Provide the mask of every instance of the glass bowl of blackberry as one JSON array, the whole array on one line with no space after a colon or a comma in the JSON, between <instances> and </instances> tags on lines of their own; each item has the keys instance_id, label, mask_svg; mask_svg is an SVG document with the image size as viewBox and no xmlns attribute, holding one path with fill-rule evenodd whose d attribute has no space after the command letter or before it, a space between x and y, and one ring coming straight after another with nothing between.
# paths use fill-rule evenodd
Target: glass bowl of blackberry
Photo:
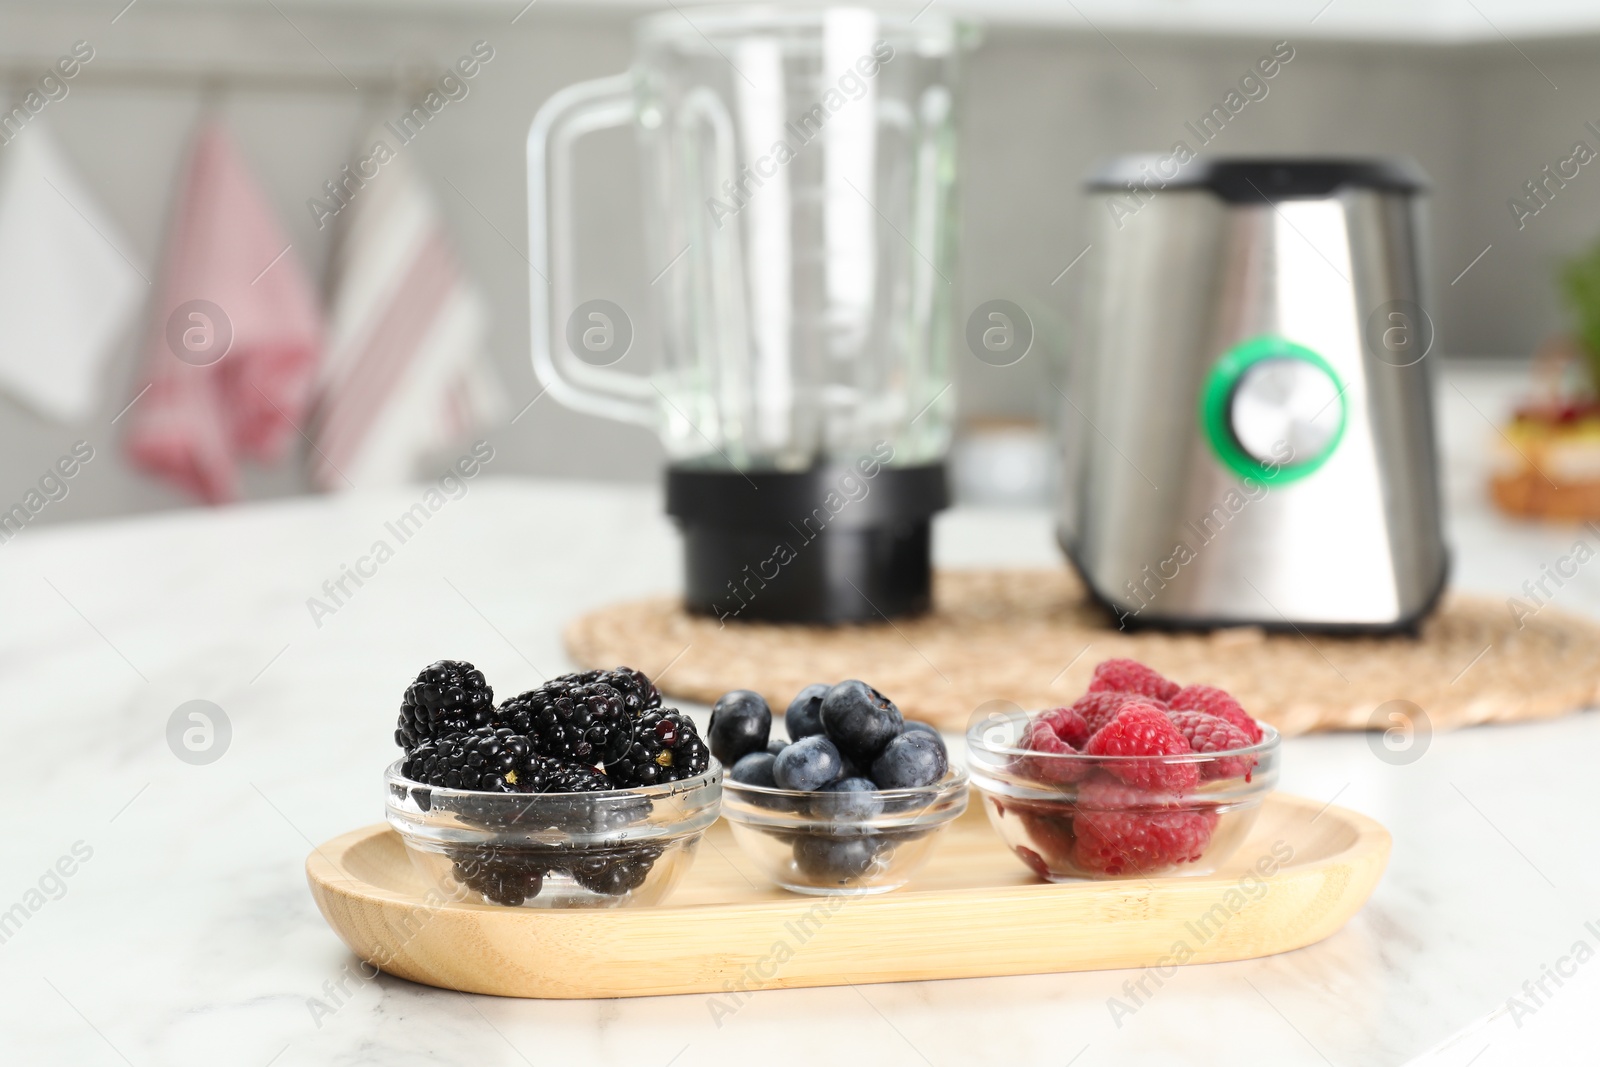
<instances>
[{"instance_id":1,"label":"glass bowl of blackberry","mask_svg":"<svg viewBox=\"0 0 1600 1067\"><path fill-rule=\"evenodd\" d=\"M835 685L808 685L789 705L783 720L789 740L773 737L771 708L759 694L743 689L725 694L714 707L708 733L714 755L731 769L724 784L723 814L742 853L774 884L797 893L824 895L863 895L887 892L905 885L936 849L938 834L967 808L968 778L961 768L951 766L943 740L933 726L905 720L892 701L862 681L848 680Z\"/></svg>"},{"instance_id":2,"label":"glass bowl of blackberry","mask_svg":"<svg viewBox=\"0 0 1600 1067\"><path fill-rule=\"evenodd\" d=\"M1280 740L1275 729L1252 718L1227 691L1208 685L1179 685L1137 661L1121 659L1098 664L1088 691L1072 704L1031 714L1013 706L996 706L971 726L966 739L968 768L993 826L1018 858L1044 880L1053 882L1212 874L1233 855L1246 838L1278 777Z\"/></svg>"},{"instance_id":3,"label":"glass bowl of blackberry","mask_svg":"<svg viewBox=\"0 0 1600 1067\"><path fill-rule=\"evenodd\" d=\"M442 660L425 668L406 689L395 738L406 754L386 770L386 820L401 836L415 868L449 900L535 908L601 908L656 905L666 898L690 866L700 838L719 816L723 773L690 718L662 705L660 694L643 673L626 668L563 675L497 704L481 672L465 661Z\"/></svg>"}]
</instances>

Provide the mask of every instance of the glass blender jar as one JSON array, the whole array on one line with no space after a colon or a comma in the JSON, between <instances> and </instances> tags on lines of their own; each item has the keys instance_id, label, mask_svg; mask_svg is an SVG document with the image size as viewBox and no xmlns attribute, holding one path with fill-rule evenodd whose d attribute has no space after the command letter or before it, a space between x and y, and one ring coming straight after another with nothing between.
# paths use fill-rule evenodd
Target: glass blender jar
<instances>
[{"instance_id":1,"label":"glass blender jar","mask_svg":"<svg viewBox=\"0 0 1600 1067\"><path fill-rule=\"evenodd\" d=\"M686 607L721 619L844 622L913 613L929 606L931 516L947 503L943 466L954 410L947 350L955 184L954 109L961 30L933 11L895 15L860 8L695 8L647 17L638 23L631 72L567 87L536 114L528 138L532 353L536 376L558 401L574 409L652 427L668 452L667 508L685 535ZM585 133L629 123L639 131L649 263L670 264L652 286L662 329L654 372L645 377L616 370L616 307L602 300L575 305L572 289L573 143Z\"/></svg>"}]
</instances>

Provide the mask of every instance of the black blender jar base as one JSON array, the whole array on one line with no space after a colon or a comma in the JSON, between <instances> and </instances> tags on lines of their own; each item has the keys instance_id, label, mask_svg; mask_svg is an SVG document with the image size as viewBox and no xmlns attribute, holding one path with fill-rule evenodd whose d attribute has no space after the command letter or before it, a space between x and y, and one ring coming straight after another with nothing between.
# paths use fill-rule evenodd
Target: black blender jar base
<instances>
[{"instance_id":1,"label":"black blender jar base","mask_svg":"<svg viewBox=\"0 0 1600 1067\"><path fill-rule=\"evenodd\" d=\"M869 458L858 462L821 465L802 472L712 470L685 465L669 466L666 478L667 512L677 521L685 542L685 606L690 612L732 622L849 623L925 612L931 603L931 518L948 504L944 465L886 467Z\"/></svg>"}]
</instances>

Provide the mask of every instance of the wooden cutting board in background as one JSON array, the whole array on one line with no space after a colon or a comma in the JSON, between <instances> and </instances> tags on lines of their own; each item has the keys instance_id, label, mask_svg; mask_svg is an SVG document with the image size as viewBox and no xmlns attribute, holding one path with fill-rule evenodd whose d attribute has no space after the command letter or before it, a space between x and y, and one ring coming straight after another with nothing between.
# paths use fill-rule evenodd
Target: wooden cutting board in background
<instances>
[{"instance_id":1,"label":"wooden cutting board in background","mask_svg":"<svg viewBox=\"0 0 1600 1067\"><path fill-rule=\"evenodd\" d=\"M1289 735L1322 729L1389 728L1388 701L1408 701L1424 710L1429 728L1552 717L1583 708L1600 700L1600 625L1548 608L1519 623L1502 601L1452 594L1416 637L1338 637L1243 628L1200 634L1118 632L1086 597L1079 581L1064 569L1033 571L944 571L936 576L934 610L920 618L834 628L718 621L686 614L676 598L660 597L612 605L574 620L565 633L569 653L583 667L635 666L651 674L668 696L710 704L730 688L756 689L779 711L806 684L861 677L892 697L907 715L961 732L975 712L999 700L1032 710L1072 701L1086 689L1094 663L1123 655L1147 662L1178 682L1219 685L1235 694L1249 711Z\"/></svg>"}]
</instances>

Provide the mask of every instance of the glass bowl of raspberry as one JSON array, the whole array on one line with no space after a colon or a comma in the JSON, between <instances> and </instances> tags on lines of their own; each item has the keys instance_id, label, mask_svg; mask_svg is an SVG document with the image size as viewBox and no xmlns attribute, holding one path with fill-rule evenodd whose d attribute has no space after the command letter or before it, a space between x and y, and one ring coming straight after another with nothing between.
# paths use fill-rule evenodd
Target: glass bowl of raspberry
<instances>
[{"instance_id":1,"label":"glass bowl of raspberry","mask_svg":"<svg viewBox=\"0 0 1600 1067\"><path fill-rule=\"evenodd\" d=\"M1210 874L1227 860L1248 835L1264 799L1277 782L1280 739L1274 728L1256 721L1224 690L1204 685L1180 686L1134 660L1110 660L1098 666L1088 692L1071 705L1031 714L1020 710L998 711L975 723L967 734L968 765L992 824L1014 853L1040 877L1050 881Z\"/></svg>"},{"instance_id":2,"label":"glass bowl of raspberry","mask_svg":"<svg viewBox=\"0 0 1600 1067\"><path fill-rule=\"evenodd\" d=\"M389 766L386 776L386 812L389 825L400 834L414 867L442 902L458 901L538 908L604 908L654 905L665 899L689 868L701 836L718 818L722 793L722 767L713 759L704 773L690 778L637 788L525 793L453 789L405 778L403 759Z\"/></svg>"}]
</instances>

